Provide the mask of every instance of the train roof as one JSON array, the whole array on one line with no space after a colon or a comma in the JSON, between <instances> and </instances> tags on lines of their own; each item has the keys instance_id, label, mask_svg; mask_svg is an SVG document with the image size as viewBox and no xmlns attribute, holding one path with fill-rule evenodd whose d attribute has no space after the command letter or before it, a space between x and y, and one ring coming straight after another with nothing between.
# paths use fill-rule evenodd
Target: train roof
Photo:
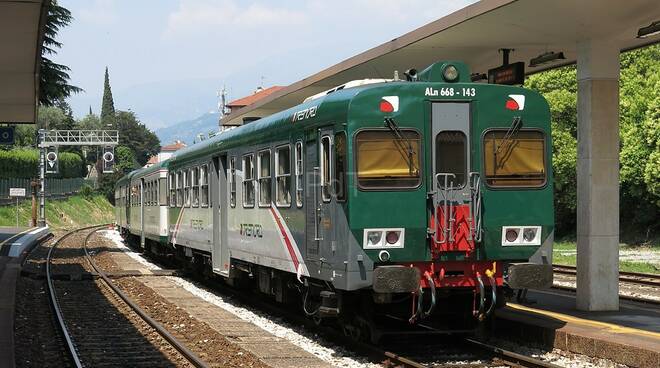
<instances>
[{"instance_id":1,"label":"train roof","mask_svg":"<svg viewBox=\"0 0 660 368\"><path fill-rule=\"evenodd\" d=\"M209 139L176 151L169 160L174 167L179 162L185 162L206 156L218 150L238 146L249 140L258 139L263 136L270 135L279 129L289 126L292 114L305 109L316 106L318 110L329 104L333 104L333 109L324 112L325 116L332 115L336 118L345 117L350 100L361 91L383 84L383 83L366 85L334 91L327 95L310 100L301 104L235 128L223 131ZM313 119L308 119L300 123L302 125L314 125Z\"/></svg>"}]
</instances>

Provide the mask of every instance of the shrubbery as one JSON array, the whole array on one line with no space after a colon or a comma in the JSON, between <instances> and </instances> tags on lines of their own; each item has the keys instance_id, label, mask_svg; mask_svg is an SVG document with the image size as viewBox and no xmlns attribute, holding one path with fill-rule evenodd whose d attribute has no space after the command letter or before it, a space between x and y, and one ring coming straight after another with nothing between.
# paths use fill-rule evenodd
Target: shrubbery
<instances>
[{"instance_id":1,"label":"shrubbery","mask_svg":"<svg viewBox=\"0 0 660 368\"><path fill-rule=\"evenodd\" d=\"M14 149L10 151L0 151L0 178L31 178L38 177L39 161L39 151L35 149ZM66 178L71 178L84 177L86 174L86 169L82 158L77 153L63 152L58 153L59 167L59 175L51 175L51 177Z\"/></svg>"}]
</instances>

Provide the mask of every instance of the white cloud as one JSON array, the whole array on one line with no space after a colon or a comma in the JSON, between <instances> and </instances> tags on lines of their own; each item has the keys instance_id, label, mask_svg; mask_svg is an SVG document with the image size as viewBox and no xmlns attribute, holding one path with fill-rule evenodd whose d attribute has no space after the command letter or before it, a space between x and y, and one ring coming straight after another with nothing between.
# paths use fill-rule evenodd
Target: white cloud
<instances>
[{"instance_id":1,"label":"white cloud","mask_svg":"<svg viewBox=\"0 0 660 368\"><path fill-rule=\"evenodd\" d=\"M232 30L257 29L264 27L281 26L294 26L306 23L307 16L301 11L253 3L247 5L243 2L239 2L232 0L215 1L201 0L181 0L178 9L169 15L165 35L170 36L178 34L186 34L203 32L211 28L224 28Z\"/></svg>"},{"instance_id":2,"label":"white cloud","mask_svg":"<svg viewBox=\"0 0 660 368\"><path fill-rule=\"evenodd\" d=\"M80 9L76 15L77 18L84 22L100 25L110 25L115 23L118 19L115 0L95 0L89 7Z\"/></svg>"}]
</instances>

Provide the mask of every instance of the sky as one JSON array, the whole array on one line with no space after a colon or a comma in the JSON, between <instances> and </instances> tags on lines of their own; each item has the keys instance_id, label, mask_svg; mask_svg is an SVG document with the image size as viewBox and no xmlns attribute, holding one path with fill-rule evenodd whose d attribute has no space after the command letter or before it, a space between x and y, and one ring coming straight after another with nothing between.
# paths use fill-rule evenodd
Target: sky
<instances>
[{"instance_id":1,"label":"sky","mask_svg":"<svg viewBox=\"0 0 660 368\"><path fill-rule=\"evenodd\" d=\"M303 1L291 0L269 1L231 0L59 0L60 4L72 12L74 21L57 35L63 46L53 60L71 67L71 83L84 89L83 93L71 97L69 101L77 117L85 115L90 107L97 115L100 109L104 68L108 66L116 109L133 110L148 127L155 129L193 118L217 108L217 92L225 86L231 100L249 94L259 85L288 85L368 49L406 33L474 2L470 0L322 0Z\"/></svg>"}]
</instances>

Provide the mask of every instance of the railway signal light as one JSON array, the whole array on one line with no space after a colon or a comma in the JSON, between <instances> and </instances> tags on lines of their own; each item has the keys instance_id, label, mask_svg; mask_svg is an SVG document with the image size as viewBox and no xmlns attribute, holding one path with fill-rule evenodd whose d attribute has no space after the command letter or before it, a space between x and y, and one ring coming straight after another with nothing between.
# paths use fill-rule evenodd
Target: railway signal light
<instances>
[{"instance_id":1,"label":"railway signal light","mask_svg":"<svg viewBox=\"0 0 660 368\"><path fill-rule=\"evenodd\" d=\"M104 147L103 154L102 159L103 157L103 173L113 173L114 171L114 147L110 146L106 147Z\"/></svg>"},{"instance_id":2,"label":"railway signal light","mask_svg":"<svg viewBox=\"0 0 660 368\"><path fill-rule=\"evenodd\" d=\"M57 147L48 147L46 155L46 174L59 174L59 168L58 151Z\"/></svg>"},{"instance_id":3,"label":"railway signal light","mask_svg":"<svg viewBox=\"0 0 660 368\"><path fill-rule=\"evenodd\" d=\"M14 128L15 127L12 126L8 127L0 127L0 144L5 145L12 145L14 142Z\"/></svg>"}]
</instances>

